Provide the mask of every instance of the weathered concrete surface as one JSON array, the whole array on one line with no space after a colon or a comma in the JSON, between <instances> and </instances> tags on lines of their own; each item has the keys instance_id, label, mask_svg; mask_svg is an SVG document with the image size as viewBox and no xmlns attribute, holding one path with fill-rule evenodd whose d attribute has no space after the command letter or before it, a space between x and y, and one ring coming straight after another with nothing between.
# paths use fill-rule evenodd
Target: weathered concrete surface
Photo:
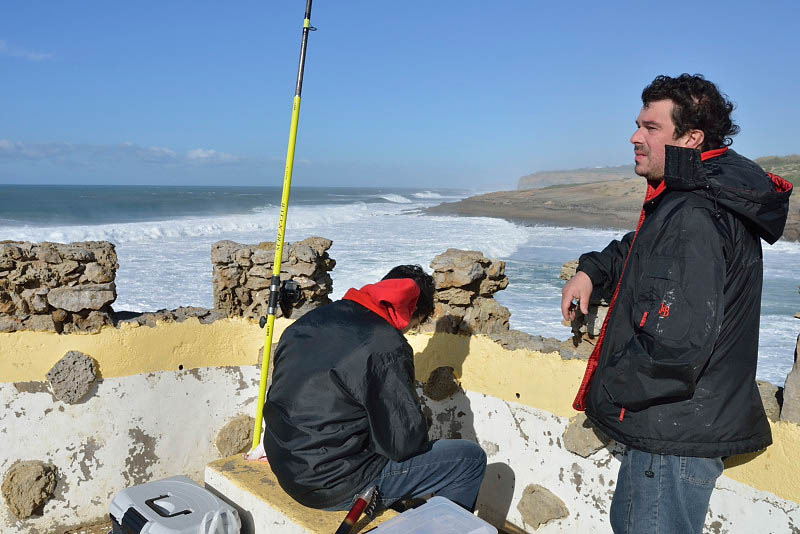
<instances>
[{"instance_id":1,"label":"weathered concrete surface","mask_svg":"<svg viewBox=\"0 0 800 534\"><path fill-rule=\"evenodd\" d=\"M69 351L53 367L47 374L46 377L50 384L54 395L57 399L69 404L73 404L81 400L88 392L97 375L94 360L90 357L78 351Z\"/></svg>"},{"instance_id":2,"label":"weathered concrete surface","mask_svg":"<svg viewBox=\"0 0 800 534\"><path fill-rule=\"evenodd\" d=\"M111 498L124 488L154 479L180 474L201 481L206 463L220 457L215 445L217 431L236 413L254 413L260 374L256 365L240 367L225 367L156 372L98 381L96 392L80 404L55 404L49 391L26 384L19 387L12 383L0 383L0 473L5 473L15 461L34 458L53 464L58 470L59 478L54 497L43 506L42 515L19 521L5 506L0 506L0 531L4 534L51 534L59 526L76 525L76 513L82 522L106 516Z\"/></svg>"},{"instance_id":3,"label":"weathered concrete surface","mask_svg":"<svg viewBox=\"0 0 800 534\"><path fill-rule=\"evenodd\" d=\"M216 446L219 452L222 457L228 457L238 453L242 453L250 449L252 443L255 418L248 415L240 415L230 421L222 427L217 436L216 442Z\"/></svg>"},{"instance_id":4,"label":"weathered concrete surface","mask_svg":"<svg viewBox=\"0 0 800 534\"><path fill-rule=\"evenodd\" d=\"M5 502L12 514L19 519L26 519L39 512L46 502L52 498L57 482L57 474L54 466L40 461L21 461L12 465L4 477L2 485L2 494Z\"/></svg>"},{"instance_id":5,"label":"weathered concrete surface","mask_svg":"<svg viewBox=\"0 0 800 534\"><path fill-rule=\"evenodd\" d=\"M422 398L432 414L433 424L429 432L430 438L439 438L449 435L456 426L463 438L476 440L486 450L489 466L502 466L507 480L513 480L513 492L505 494L490 490L491 482L485 478L477 505L478 515L498 527L502 527L504 518L518 528L534 533L518 508L526 487L536 485L546 488L564 502L570 516L540 526L535 532L548 534L568 532L605 533L609 531L608 512L613 494L622 448L613 442L584 460L565 449L561 437L570 421L538 409L469 391L441 402ZM771 493L757 490L723 475L717 482L717 488L712 497L706 527L709 532L726 532L730 534L791 532L792 525L800 525L800 504L779 498Z\"/></svg>"},{"instance_id":6,"label":"weathered concrete surface","mask_svg":"<svg viewBox=\"0 0 800 534\"><path fill-rule=\"evenodd\" d=\"M561 439L569 420L531 407L468 391L458 393L443 401L435 401L422 395L421 399L432 420L430 439L440 439L458 433L463 438L477 441L488 454L488 468L477 503L477 516L507 531L550 534L567 532L604 533L609 531L608 512L613 494L622 448L613 443L588 458L581 458L567 451ZM266 465L246 462L238 456L213 462L206 471L206 483L251 513L256 533L275 532L327 534L335 528L342 515L316 511L299 506L283 493ZM800 524L800 505L754 489L723 476L717 483L706 524L706 531L731 534L774 533L792 532L792 524ZM532 503L529 488L533 486L540 486L539 495L550 493L555 497L546 501L561 502L570 514L565 516L557 504L553 506L555 512L542 516L542 502ZM551 519L534 530L534 525L548 518Z\"/></svg>"}]
</instances>

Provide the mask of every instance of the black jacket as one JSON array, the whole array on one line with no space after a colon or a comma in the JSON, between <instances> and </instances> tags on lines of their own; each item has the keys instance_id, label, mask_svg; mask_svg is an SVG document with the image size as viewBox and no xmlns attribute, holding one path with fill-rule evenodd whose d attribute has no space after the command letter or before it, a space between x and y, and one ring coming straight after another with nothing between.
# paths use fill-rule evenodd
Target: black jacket
<instances>
[{"instance_id":1,"label":"black jacket","mask_svg":"<svg viewBox=\"0 0 800 534\"><path fill-rule=\"evenodd\" d=\"M404 460L423 450L427 442L427 429L415 388L413 351L401 333L379 315L350 300L341 300L316 309L303 316L284 331L275 353L273 379L264 408L265 426L263 442L271 467L283 489L298 502L312 508L326 508L337 504L354 495L377 476L388 460Z\"/></svg>"},{"instance_id":2,"label":"black jacket","mask_svg":"<svg viewBox=\"0 0 800 534\"><path fill-rule=\"evenodd\" d=\"M613 301L599 346L589 364L585 380L576 403L599 428L617 441L648 452L685 456L718 457L761 450L771 443L771 434L755 380L757 363L762 276L761 238L773 244L782 234L787 214L791 184L766 173L754 163L730 150L713 151L705 162L698 151L667 146L664 192L645 203L639 229L610 244L602 251L581 255L578 268L590 277L596 290Z\"/></svg>"}]
</instances>

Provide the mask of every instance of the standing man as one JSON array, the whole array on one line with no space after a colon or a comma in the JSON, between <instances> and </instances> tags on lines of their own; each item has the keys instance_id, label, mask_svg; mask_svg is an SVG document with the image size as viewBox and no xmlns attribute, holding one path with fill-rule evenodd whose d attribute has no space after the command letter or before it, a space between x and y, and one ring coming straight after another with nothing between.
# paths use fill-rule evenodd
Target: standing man
<instances>
[{"instance_id":1,"label":"standing man","mask_svg":"<svg viewBox=\"0 0 800 534\"><path fill-rule=\"evenodd\" d=\"M762 450L772 443L771 433L755 381L763 268L760 239L773 244L783 233L792 185L728 148L739 129L731 120L733 104L702 76L683 74L676 78L659 76L642 92L642 106L631 141L635 152L635 173L648 181L647 193L637 230L610 244L602 251L581 255L577 274L564 286L561 307L565 319L574 319L575 300L586 314L593 290L610 299L610 309L573 406L583 411L599 429L625 446L609 518L615 533L701 533L715 481L723 471L723 457Z\"/></svg>"},{"instance_id":2,"label":"standing man","mask_svg":"<svg viewBox=\"0 0 800 534\"><path fill-rule=\"evenodd\" d=\"M378 486L379 508L391 507L401 500L432 494L444 496L472 512L486 467L486 455L478 444L465 440L428 441L427 427L415 387L413 351L402 334L426 319L433 311L434 279L415 264L395 267L380 282L348 291L342 299L305 314L283 332L275 354L273 379L264 408L266 424L263 440L267 458L282 488L299 503L316 509L349 510L357 494L372 486Z\"/></svg>"}]
</instances>

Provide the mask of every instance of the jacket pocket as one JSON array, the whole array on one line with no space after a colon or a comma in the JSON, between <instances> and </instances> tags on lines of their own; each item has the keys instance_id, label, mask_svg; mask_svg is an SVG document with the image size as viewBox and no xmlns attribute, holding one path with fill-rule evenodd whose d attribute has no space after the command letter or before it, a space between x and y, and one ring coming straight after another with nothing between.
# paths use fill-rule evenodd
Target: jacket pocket
<instances>
[{"instance_id":1,"label":"jacket pocket","mask_svg":"<svg viewBox=\"0 0 800 534\"><path fill-rule=\"evenodd\" d=\"M646 263L644 272L641 278L634 305L634 326L638 331L646 333L656 339L679 341L684 339L692 323L692 312L684 295L681 285L679 267L679 262L670 257L653 257Z\"/></svg>"},{"instance_id":2,"label":"jacket pocket","mask_svg":"<svg viewBox=\"0 0 800 534\"><path fill-rule=\"evenodd\" d=\"M718 477L722 474L724 466L721 458L708 458L690 457L680 456L680 479L685 482L698 486L713 487Z\"/></svg>"}]
</instances>

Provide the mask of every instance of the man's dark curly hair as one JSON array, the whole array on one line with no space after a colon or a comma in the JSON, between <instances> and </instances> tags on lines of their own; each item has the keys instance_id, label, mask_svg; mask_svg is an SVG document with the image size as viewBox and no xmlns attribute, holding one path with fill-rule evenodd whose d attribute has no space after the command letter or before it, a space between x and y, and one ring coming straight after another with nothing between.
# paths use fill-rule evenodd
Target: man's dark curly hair
<instances>
[{"instance_id":1,"label":"man's dark curly hair","mask_svg":"<svg viewBox=\"0 0 800 534\"><path fill-rule=\"evenodd\" d=\"M433 312L434 307L433 298L435 288L433 277L425 272L419 265L400 265L393 268L384 276L382 280L405 278L410 278L416 283L420 290L414 317L419 318L420 322L425 321Z\"/></svg>"},{"instance_id":2,"label":"man's dark curly hair","mask_svg":"<svg viewBox=\"0 0 800 534\"><path fill-rule=\"evenodd\" d=\"M675 128L674 138L679 138L690 130L695 129L704 131L703 151L721 148L732 144L732 137L741 130L730 118L735 105L723 94L719 91L715 84L707 80L700 74L692 75L685 73L675 78L663 75L658 76L642 91L642 102L646 108L651 102L669 99L674 103L672 118Z\"/></svg>"}]
</instances>

